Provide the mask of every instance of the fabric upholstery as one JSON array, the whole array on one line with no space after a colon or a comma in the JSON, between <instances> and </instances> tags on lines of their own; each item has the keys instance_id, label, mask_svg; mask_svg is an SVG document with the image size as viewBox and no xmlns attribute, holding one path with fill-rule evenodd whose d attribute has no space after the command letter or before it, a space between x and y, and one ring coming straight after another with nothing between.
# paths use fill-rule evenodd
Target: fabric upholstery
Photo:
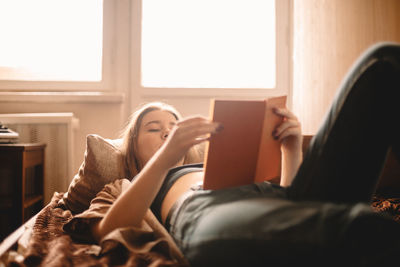
<instances>
[{"instance_id":1,"label":"fabric upholstery","mask_svg":"<svg viewBox=\"0 0 400 267\"><path fill-rule=\"evenodd\" d=\"M63 196L59 204L63 204L74 214L79 213L89 208L90 202L103 187L108 183L120 178L125 178L125 171L122 154L119 148L121 141L120 139L107 139L95 134L91 134L87 136L86 150L84 156L84 160L69 186L68 190Z\"/></svg>"}]
</instances>

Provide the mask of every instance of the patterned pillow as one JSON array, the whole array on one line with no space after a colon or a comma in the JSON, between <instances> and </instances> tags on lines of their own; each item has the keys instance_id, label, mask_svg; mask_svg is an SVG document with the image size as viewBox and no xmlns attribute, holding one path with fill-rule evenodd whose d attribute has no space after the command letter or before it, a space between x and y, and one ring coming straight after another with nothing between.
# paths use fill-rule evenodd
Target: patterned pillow
<instances>
[{"instance_id":1,"label":"patterned pillow","mask_svg":"<svg viewBox=\"0 0 400 267\"><path fill-rule=\"evenodd\" d=\"M105 185L119 178L125 178L125 170L123 162L123 157L119 147L121 143L122 139L106 139L98 135L92 134L88 135L84 160L69 186L68 190L58 204L63 205L73 213L80 213L88 208L92 199L100 192Z\"/></svg>"}]
</instances>

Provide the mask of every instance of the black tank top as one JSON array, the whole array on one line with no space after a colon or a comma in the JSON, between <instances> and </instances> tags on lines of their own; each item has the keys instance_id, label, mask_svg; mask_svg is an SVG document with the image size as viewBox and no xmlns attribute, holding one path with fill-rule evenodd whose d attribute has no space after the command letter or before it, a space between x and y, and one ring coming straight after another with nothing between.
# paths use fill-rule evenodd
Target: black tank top
<instances>
[{"instance_id":1,"label":"black tank top","mask_svg":"<svg viewBox=\"0 0 400 267\"><path fill-rule=\"evenodd\" d=\"M161 206L164 199L169 190L178 179L184 175L188 173L202 171L203 169L203 165L202 163L199 163L195 164L189 164L180 166L173 168L170 169L161 187L152 204L150 208L159 221L161 222Z\"/></svg>"}]
</instances>

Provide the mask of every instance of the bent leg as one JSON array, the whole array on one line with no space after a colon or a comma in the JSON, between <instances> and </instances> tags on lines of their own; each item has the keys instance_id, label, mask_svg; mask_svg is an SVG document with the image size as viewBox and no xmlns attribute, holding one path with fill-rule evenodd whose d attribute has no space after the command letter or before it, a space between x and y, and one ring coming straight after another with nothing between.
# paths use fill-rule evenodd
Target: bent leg
<instances>
[{"instance_id":1,"label":"bent leg","mask_svg":"<svg viewBox=\"0 0 400 267\"><path fill-rule=\"evenodd\" d=\"M337 94L321 128L313 139L296 176L292 184L287 190L289 198L342 202L348 202L369 201L373 193L387 155L388 150L392 145L394 152L398 151L400 134L399 130L400 100L400 46L392 44L382 44L369 49L356 63L346 78Z\"/></svg>"},{"instance_id":2,"label":"bent leg","mask_svg":"<svg viewBox=\"0 0 400 267\"><path fill-rule=\"evenodd\" d=\"M387 248L397 247L400 228L398 224L373 212L367 204L361 203L353 205L328 203L312 201L291 201L270 191L266 192L269 188L261 184L245 186L223 190L198 192L185 201L173 217L170 232L185 256L193 267L202 266L294 266L298 265L317 266L338 266L346 263L350 266L358 266L363 262L380 262L388 256ZM376 249L376 244L381 244L380 248ZM372 234L370 229L375 229Z\"/></svg>"}]
</instances>

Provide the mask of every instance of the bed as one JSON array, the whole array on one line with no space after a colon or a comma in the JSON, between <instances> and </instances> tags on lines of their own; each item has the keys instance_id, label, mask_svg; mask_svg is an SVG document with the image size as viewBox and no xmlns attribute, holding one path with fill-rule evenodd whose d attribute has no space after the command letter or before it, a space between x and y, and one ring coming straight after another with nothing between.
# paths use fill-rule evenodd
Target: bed
<instances>
[{"instance_id":1,"label":"bed","mask_svg":"<svg viewBox=\"0 0 400 267\"><path fill-rule=\"evenodd\" d=\"M123 240L116 238L100 245L88 239L76 237L66 231L65 226L79 213L85 211L96 194L107 184L125 176L122 159L119 149L120 140L105 139L97 135L88 135L84 161L69 187L67 192L55 192L51 200L42 210L4 240L0 246L0 266L86 266L90 265L103 266L187 266L187 263L177 247L173 245L172 239L155 218L150 215L146 218L148 224L157 231L139 233L139 240L146 240L146 242L127 243ZM390 214L394 221L400 222L400 170L400 166L390 152L375 194L371 202L371 206L375 211ZM304 139L303 149L307 148L312 136L306 135ZM79 231L87 231L86 228Z\"/></svg>"}]
</instances>

